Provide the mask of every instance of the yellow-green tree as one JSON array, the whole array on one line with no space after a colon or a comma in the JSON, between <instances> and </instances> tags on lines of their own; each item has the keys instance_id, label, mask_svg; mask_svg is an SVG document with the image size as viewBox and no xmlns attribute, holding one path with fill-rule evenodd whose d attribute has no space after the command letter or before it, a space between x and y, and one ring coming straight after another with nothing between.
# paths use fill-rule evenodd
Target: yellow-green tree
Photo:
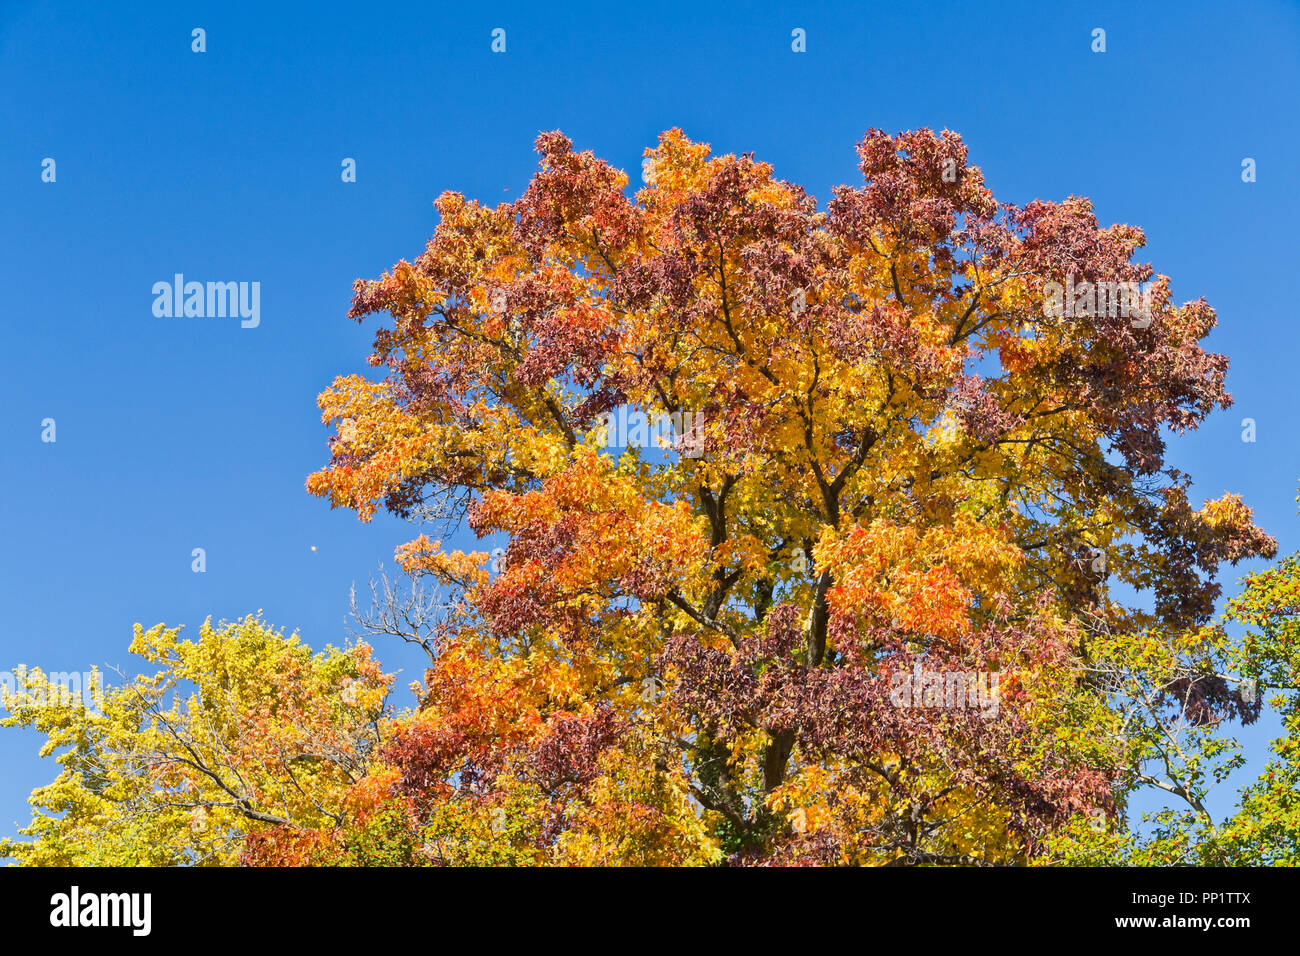
<instances>
[{"instance_id":1,"label":"yellow-green tree","mask_svg":"<svg viewBox=\"0 0 1300 956\"><path fill-rule=\"evenodd\" d=\"M307 828L342 824L349 788L365 776L383 742L386 697L391 678L383 676L366 645L314 653L308 647L252 616L217 628L205 621L195 641L184 640L176 627L137 628L131 650L157 670L96 691L91 702L67 699L42 671L30 671L19 688L5 695L5 726L34 728L46 737L41 754L55 757L62 768L56 780L33 791L34 819L22 832L29 839L0 842L0 853L29 865L125 865L230 864L238 858L248 834L281 824Z\"/></svg>"}]
</instances>

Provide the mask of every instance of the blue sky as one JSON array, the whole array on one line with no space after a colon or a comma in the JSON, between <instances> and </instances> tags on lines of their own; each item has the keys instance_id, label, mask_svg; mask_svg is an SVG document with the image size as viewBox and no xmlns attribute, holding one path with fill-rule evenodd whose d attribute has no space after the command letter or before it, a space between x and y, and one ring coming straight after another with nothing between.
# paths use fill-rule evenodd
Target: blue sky
<instances>
[{"instance_id":1,"label":"blue sky","mask_svg":"<svg viewBox=\"0 0 1300 956\"><path fill-rule=\"evenodd\" d=\"M492 203L518 197L536 164L530 145L539 130L559 129L632 175L661 130L675 125L721 152L752 151L825 202L833 185L858 181L853 146L868 127L956 129L1000 200L1091 196L1102 221L1140 224L1149 236L1144 256L1172 278L1176 299L1209 298L1221 318L1209 346L1230 356L1234 407L1171 445L1171 462L1195 476L1198 496L1240 491L1287 554L1300 546L1296 506L1300 348L1293 308L1300 153L1294 97L1300 86L1300 5L1293 2L792 4L484 4L39 3L0 0L0 276L4 281L0 359L0 669L17 663L58 670L134 664L125 652L134 622L197 625L258 610L315 646L344 640L349 585L364 582L413 531L389 518L365 525L304 492L304 479L328 454L314 398L338 373L363 372L373 329L345 319L353 283L419 252L435 223L431 200L446 188ZM158 319L152 314L152 284L180 272L193 279L261 282L261 325L243 330L236 319ZM26 795L56 771L36 759L34 735L0 733L0 835L29 819ZM414 680L421 661L401 648L379 646L380 658ZM340 182L342 158L356 158L357 183ZM42 419L57 420L57 443L40 442ZM1257 442L1241 442L1241 418L1257 420ZM1258 182L1241 182L1242 158L1256 159ZM191 572L192 548L206 549L207 573ZM506 54L490 52L493 28L506 29ZM1107 52L1090 51L1093 28L1107 30ZM806 30L807 53L790 51L793 28ZM43 158L56 160L57 182L41 182ZM206 53L191 52L193 28L206 30ZM1246 735L1260 749L1267 726Z\"/></svg>"}]
</instances>

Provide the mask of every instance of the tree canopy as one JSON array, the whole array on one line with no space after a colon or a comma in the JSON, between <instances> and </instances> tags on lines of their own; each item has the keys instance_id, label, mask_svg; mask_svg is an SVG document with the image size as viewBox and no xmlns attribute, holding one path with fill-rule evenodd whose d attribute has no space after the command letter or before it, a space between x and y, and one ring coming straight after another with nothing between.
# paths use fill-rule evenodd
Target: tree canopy
<instances>
[{"instance_id":1,"label":"tree canopy","mask_svg":"<svg viewBox=\"0 0 1300 956\"><path fill-rule=\"evenodd\" d=\"M1265 688L1295 686L1295 560L1252 580L1228 612L1255 634L1240 640L1215 615L1222 566L1277 551L1236 494L1196 504L1191 477L1166 463L1166 441L1228 405L1225 358L1202 347L1217 318L1205 300L1175 303L1169 278L1134 258L1146 240L1132 225L1100 226L1087 198L1013 205L995 199L956 133L869 131L856 147L864 183L839 187L825 206L751 156L722 155L672 129L646 155L644 188L556 131L537 138L540 168L519 200L491 207L449 191L435 201L440 220L423 253L355 286L351 317L386 316L368 360L384 377L341 376L319 397L331 455L307 490L368 520L382 509L419 524L421 533L396 555L416 587L435 597L414 616L390 598L369 629L420 644L429 657L415 709L383 713L385 682L364 646L312 656L296 643L275 644L256 619L236 625L218 643L275 684L231 686L199 656L157 629L136 642L202 690L219 715L159 710L123 698L87 746L137 763L108 768L112 795L73 759L48 807L114 802L150 829L185 821L198 802L235 842L171 841L156 854L261 863L1005 864L1038 862L1295 860L1294 698L1272 775L1247 791L1238 817L1219 826L1203 808L1207 787L1241 762L1220 729L1258 717ZM1148 839L1123 826L1130 794L1151 785L1184 803ZM56 859L68 828L40 818L37 849L7 848L29 860ZM458 527L506 544L500 556L443 548ZM632 417L673 423L660 443L626 433ZM231 752L227 775L188 746ZM171 676L136 691L148 702ZM341 681L362 692L341 705ZM1143 288L1139 301L1104 292Z\"/></svg>"}]
</instances>

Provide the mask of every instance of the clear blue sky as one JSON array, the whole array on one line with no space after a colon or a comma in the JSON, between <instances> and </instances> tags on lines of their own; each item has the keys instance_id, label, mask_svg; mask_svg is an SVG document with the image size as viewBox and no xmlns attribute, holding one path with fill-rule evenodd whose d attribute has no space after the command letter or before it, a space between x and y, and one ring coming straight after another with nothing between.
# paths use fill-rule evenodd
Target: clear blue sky
<instances>
[{"instance_id":1,"label":"clear blue sky","mask_svg":"<svg viewBox=\"0 0 1300 956\"><path fill-rule=\"evenodd\" d=\"M536 165L530 144L539 130L562 129L578 144L637 175L642 150L672 125L722 151L751 151L824 201L835 184L858 180L853 146L867 128L958 130L1000 200L1091 196L1102 221L1144 226L1150 261L1171 277L1178 300L1207 296L1221 317L1209 345L1232 358L1229 386L1238 404L1172 446L1171 462L1194 475L1199 496L1241 491L1287 554L1300 546L1297 508L1300 339L1295 330L1300 7L1295 2L668 4L40 3L0 0L0 274L4 287L0 358L0 669L19 663L58 670L134 664L125 651L134 622L197 625L259 609L315 646L343 640L349 584L362 583L411 531L387 518L366 526L305 493L303 480L328 454L314 399L336 374L364 370L372 329L346 320L352 284L420 251L435 222L431 200L449 187L488 202L517 198ZM151 286L180 272L193 279L261 282L261 326L242 330L235 319L155 319ZM26 794L56 770L34 758L35 736L0 732L0 835L27 821ZM383 661L417 678L419 658L380 645ZM342 158L357 159L358 182L340 182ZM492 28L507 29L507 53L490 52ZM57 443L41 443L41 419L57 419ZM192 548L206 548L207 573L191 573ZM1242 158L1257 160L1258 182L1241 182ZM192 28L206 29L207 53L191 53ZM1107 53L1090 52L1093 28L1107 30ZM1256 444L1239 440L1245 416L1258 423ZM793 28L806 30L807 53L790 52ZM43 158L57 160L57 182L41 182Z\"/></svg>"}]
</instances>

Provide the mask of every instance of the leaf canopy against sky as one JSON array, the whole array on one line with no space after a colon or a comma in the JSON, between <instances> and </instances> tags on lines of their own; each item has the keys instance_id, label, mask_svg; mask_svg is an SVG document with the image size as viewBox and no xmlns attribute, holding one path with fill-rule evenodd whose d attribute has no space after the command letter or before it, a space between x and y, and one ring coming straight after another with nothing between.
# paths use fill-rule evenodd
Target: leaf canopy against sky
<instances>
[{"instance_id":1,"label":"leaf canopy against sky","mask_svg":"<svg viewBox=\"0 0 1300 956\"><path fill-rule=\"evenodd\" d=\"M327 423L337 425L329 466L309 478L309 490L368 519L377 510L510 536L502 573L487 574L486 556L447 552L424 534L398 552L405 569L445 587L458 610L436 639L419 712L399 733L392 794L413 801L418 826L460 801L488 807L531 786L540 847L585 845L592 793L629 803L608 817L607 854L623 843L676 846L702 813L707 850L739 860L1008 861L1033 856L1044 833L1081 813L1116 813L1132 755L1088 646L1132 633L1175 643L1211 622L1221 564L1276 552L1234 494L1192 508L1187 477L1164 463L1164 431L1187 431L1230 400L1223 388L1227 360L1201 348L1216 318L1207 302L1174 303L1168 280L1134 257L1145 241L1135 226L1100 227L1088 201L997 203L956 133L869 131L857 147L864 185L839 187L825 208L751 156L718 155L671 129L647 155L645 187L629 198L627 176L555 132L539 136L540 169L520 200L491 207L449 192L436 202L442 220L424 252L375 281L357 281L352 316L389 313L370 360L387 378L341 377L319 399ZM895 707L890 682L913 670L1001 675L998 715ZM637 449L605 455L603 415L625 404L655 415L693 415L702 456ZM1154 282L1149 322L1108 314L1047 315L1045 283ZM607 790L650 774L659 800ZM1114 582L1149 595L1148 608L1116 599ZM1202 705L1230 709L1230 687Z\"/></svg>"}]
</instances>

